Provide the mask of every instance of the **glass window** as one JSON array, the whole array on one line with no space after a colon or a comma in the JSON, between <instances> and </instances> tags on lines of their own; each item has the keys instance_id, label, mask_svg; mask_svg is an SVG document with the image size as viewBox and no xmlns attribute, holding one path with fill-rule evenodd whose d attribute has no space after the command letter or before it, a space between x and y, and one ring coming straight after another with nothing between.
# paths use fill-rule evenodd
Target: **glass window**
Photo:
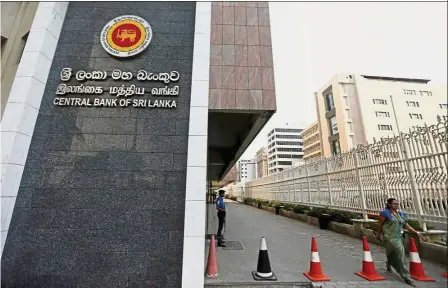
<instances>
[{"instance_id":1,"label":"glass window","mask_svg":"<svg viewBox=\"0 0 448 288\"><path fill-rule=\"evenodd\" d=\"M331 116L329 123L330 121L330 129L331 135L334 135L338 133L338 129L336 117L334 115L332 118Z\"/></svg>"},{"instance_id":2,"label":"glass window","mask_svg":"<svg viewBox=\"0 0 448 288\"><path fill-rule=\"evenodd\" d=\"M378 129L381 130L385 130L392 131L392 125L380 125L382 124L378 125Z\"/></svg>"},{"instance_id":3,"label":"glass window","mask_svg":"<svg viewBox=\"0 0 448 288\"><path fill-rule=\"evenodd\" d=\"M389 112L376 111L376 113L375 111L377 117L390 117L390 116Z\"/></svg>"},{"instance_id":4,"label":"glass window","mask_svg":"<svg viewBox=\"0 0 448 288\"><path fill-rule=\"evenodd\" d=\"M327 111L330 111L334 109L334 102L332 93L330 93L326 95L325 96L327 107Z\"/></svg>"},{"instance_id":5,"label":"glass window","mask_svg":"<svg viewBox=\"0 0 448 288\"><path fill-rule=\"evenodd\" d=\"M383 99L373 99L373 103L376 104L388 105L387 104L387 100Z\"/></svg>"},{"instance_id":6,"label":"glass window","mask_svg":"<svg viewBox=\"0 0 448 288\"><path fill-rule=\"evenodd\" d=\"M332 150L332 154L335 155L337 155L341 153L340 150L340 145L339 140L336 140L331 143Z\"/></svg>"}]
</instances>

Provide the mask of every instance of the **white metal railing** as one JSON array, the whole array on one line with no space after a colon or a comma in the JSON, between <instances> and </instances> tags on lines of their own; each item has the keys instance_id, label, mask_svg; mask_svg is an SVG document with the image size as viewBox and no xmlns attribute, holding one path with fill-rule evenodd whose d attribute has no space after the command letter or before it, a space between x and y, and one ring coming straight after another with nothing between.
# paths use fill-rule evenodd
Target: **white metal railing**
<instances>
[{"instance_id":1,"label":"white metal railing","mask_svg":"<svg viewBox=\"0 0 448 288\"><path fill-rule=\"evenodd\" d=\"M426 231L426 223L442 223L447 224L447 199L448 125L448 121L442 121L438 116L438 123L430 126L418 127L408 133L401 133L398 137L384 138L366 146L361 145L349 152L283 171L279 173L245 183L244 187L245 197L259 198L334 208L343 210L363 213L364 217L369 213L377 213L384 208L388 198L393 197L399 201L401 209L407 212L410 218L418 219L422 227Z\"/></svg>"}]
</instances>

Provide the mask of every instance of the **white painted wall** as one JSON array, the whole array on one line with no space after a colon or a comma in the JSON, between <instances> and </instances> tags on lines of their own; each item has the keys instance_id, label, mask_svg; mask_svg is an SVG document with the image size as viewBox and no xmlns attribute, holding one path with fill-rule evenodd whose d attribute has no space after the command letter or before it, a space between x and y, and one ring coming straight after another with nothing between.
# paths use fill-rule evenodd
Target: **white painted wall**
<instances>
[{"instance_id":1,"label":"white painted wall","mask_svg":"<svg viewBox=\"0 0 448 288\"><path fill-rule=\"evenodd\" d=\"M196 2L195 36L194 41L193 63L189 130L187 168L184 239L183 256L182 288L192 288L203 287L204 283L204 269L206 221L206 202L207 146L209 79L210 49L211 25L211 2Z\"/></svg>"}]
</instances>

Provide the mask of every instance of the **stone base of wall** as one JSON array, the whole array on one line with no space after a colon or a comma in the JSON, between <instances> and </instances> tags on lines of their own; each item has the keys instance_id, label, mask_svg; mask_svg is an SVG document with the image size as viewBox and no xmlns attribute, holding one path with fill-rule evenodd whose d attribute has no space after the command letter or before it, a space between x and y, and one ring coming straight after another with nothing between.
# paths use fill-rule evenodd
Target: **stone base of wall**
<instances>
[{"instance_id":1,"label":"stone base of wall","mask_svg":"<svg viewBox=\"0 0 448 288\"><path fill-rule=\"evenodd\" d=\"M334 231L334 232L350 236L356 238L358 238L356 232L355 233L355 228L353 225L349 224L334 222L330 222L329 226L329 230Z\"/></svg>"},{"instance_id":2,"label":"stone base of wall","mask_svg":"<svg viewBox=\"0 0 448 288\"><path fill-rule=\"evenodd\" d=\"M330 222L329 226L329 230L341 234L360 239L364 236L367 238L368 242L383 246L385 245L382 242L378 243L375 238L373 230L364 228L364 225L371 221L363 221L357 220L354 225L335 222ZM420 257L427 260L444 265L448 265L448 247L437 244L426 242L421 242L416 236L415 240ZM316 217L308 216L304 214L299 214L292 211L280 210L280 215L307 223L314 226L319 226L319 219ZM404 241L406 253L409 253L409 235L406 230ZM262 205L262 209L275 214L275 208ZM258 208L257 202L250 205Z\"/></svg>"}]
</instances>

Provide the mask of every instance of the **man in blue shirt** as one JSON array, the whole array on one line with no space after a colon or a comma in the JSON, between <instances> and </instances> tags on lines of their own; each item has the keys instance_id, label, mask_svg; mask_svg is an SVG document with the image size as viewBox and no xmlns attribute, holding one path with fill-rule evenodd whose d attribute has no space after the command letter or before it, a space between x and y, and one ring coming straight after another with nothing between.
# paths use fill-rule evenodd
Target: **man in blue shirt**
<instances>
[{"instance_id":1,"label":"man in blue shirt","mask_svg":"<svg viewBox=\"0 0 448 288\"><path fill-rule=\"evenodd\" d=\"M219 222L217 235L218 245L220 247L227 247L224 243L223 235L222 234L222 230L225 222L226 212L224 201L224 197L225 191L221 189L221 190L218 191L219 195L216 202L216 206L218 219Z\"/></svg>"}]
</instances>

